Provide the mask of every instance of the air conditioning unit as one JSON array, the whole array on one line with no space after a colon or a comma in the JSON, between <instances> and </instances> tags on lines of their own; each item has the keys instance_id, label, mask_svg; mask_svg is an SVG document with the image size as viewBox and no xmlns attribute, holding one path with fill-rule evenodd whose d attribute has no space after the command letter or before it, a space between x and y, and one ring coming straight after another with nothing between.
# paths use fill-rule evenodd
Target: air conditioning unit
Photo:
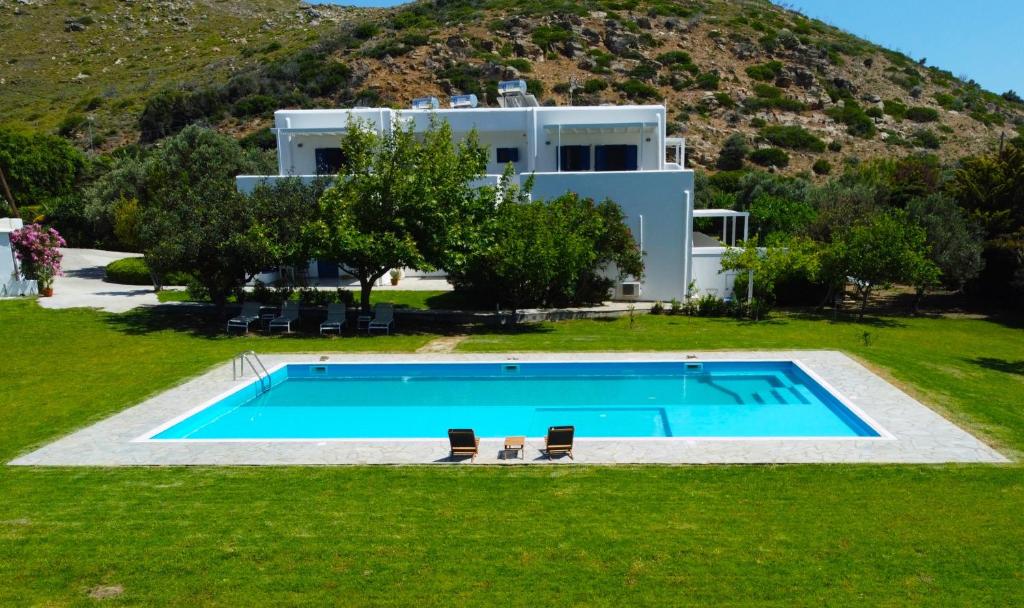
<instances>
[{"instance_id":1,"label":"air conditioning unit","mask_svg":"<svg viewBox=\"0 0 1024 608\"><path fill-rule=\"evenodd\" d=\"M475 94L469 94L467 95L456 95L451 97L450 103L450 107L455 109L470 108L476 108L479 103Z\"/></svg>"},{"instance_id":2,"label":"air conditioning unit","mask_svg":"<svg viewBox=\"0 0 1024 608\"><path fill-rule=\"evenodd\" d=\"M641 282L623 282L620 286L620 290L622 298L638 298L641 293Z\"/></svg>"},{"instance_id":3,"label":"air conditioning unit","mask_svg":"<svg viewBox=\"0 0 1024 608\"><path fill-rule=\"evenodd\" d=\"M440 105L438 98L431 96L423 97L412 99L411 108L417 110L423 110L438 109Z\"/></svg>"}]
</instances>

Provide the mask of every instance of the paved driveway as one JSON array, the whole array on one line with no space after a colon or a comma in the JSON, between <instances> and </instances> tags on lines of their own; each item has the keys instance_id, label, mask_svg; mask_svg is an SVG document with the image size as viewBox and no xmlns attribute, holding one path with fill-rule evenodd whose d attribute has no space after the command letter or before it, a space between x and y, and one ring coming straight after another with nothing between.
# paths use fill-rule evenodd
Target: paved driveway
<instances>
[{"instance_id":1,"label":"paved driveway","mask_svg":"<svg viewBox=\"0 0 1024 608\"><path fill-rule=\"evenodd\" d=\"M152 287L122 285L104 282L104 267L115 260L131 257L136 257L140 254L87 249L65 248L61 250L64 256L62 265L65 276L55 278L54 295L48 298L39 297L39 304L45 308L59 309L81 307L97 308L110 312L124 312L140 306L159 304Z\"/></svg>"}]
</instances>

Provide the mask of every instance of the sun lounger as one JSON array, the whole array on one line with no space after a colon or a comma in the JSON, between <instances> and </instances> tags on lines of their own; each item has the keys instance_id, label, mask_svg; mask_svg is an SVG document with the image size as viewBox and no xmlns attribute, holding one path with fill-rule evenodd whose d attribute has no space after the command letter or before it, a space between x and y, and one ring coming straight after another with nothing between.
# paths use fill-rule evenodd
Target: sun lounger
<instances>
[{"instance_id":1,"label":"sun lounger","mask_svg":"<svg viewBox=\"0 0 1024 608\"><path fill-rule=\"evenodd\" d=\"M299 302L293 301L287 301L282 306L281 315L271 320L268 326L268 330L271 334L274 329L284 329L286 333L291 333L291 324L299 319Z\"/></svg>"},{"instance_id":2,"label":"sun lounger","mask_svg":"<svg viewBox=\"0 0 1024 608\"><path fill-rule=\"evenodd\" d=\"M227 323L226 330L229 334L232 329L240 329L247 333L251 324L259 320L260 316L260 308L261 304L258 302L245 302L242 307L241 311L239 315L230 319Z\"/></svg>"},{"instance_id":3,"label":"sun lounger","mask_svg":"<svg viewBox=\"0 0 1024 608\"><path fill-rule=\"evenodd\" d=\"M545 443L545 451L549 459L554 455L566 454L573 460L574 426L553 426L549 428Z\"/></svg>"},{"instance_id":4,"label":"sun lounger","mask_svg":"<svg viewBox=\"0 0 1024 608\"><path fill-rule=\"evenodd\" d=\"M333 303L328 305L327 316L326 320L320 324L320 334L322 335L326 332L335 331L340 334L347 321L346 316L347 311L345 303Z\"/></svg>"},{"instance_id":5,"label":"sun lounger","mask_svg":"<svg viewBox=\"0 0 1024 608\"><path fill-rule=\"evenodd\" d=\"M394 307L390 304L378 304L375 308L374 318L370 322L367 327L368 334L373 332L374 330L383 331L388 335L394 324Z\"/></svg>"},{"instance_id":6,"label":"sun lounger","mask_svg":"<svg viewBox=\"0 0 1024 608\"><path fill-rule=\"evenodd\" d=\"M475 436L475 432L471 429L449 429L448 433L450 444L450 449L451 457L470 456L473 463L478 454L480 440Z\"/></svg>"}]
</instances>

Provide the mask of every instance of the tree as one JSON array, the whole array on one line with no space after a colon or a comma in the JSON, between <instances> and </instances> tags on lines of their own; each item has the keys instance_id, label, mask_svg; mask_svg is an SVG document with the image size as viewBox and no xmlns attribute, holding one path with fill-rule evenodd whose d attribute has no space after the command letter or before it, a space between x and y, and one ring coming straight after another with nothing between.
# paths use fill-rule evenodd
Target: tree
<instances>
[{"instance_id":1,"label":"tree","mask_svg":"<svg viewBox=\"0 0 1024 608\"><path fill-rule=\"evenodd\" d=\"M6 190L19 206L47 204L59 197L73 193L88 164L87 157L62 138L39 134L22 134L6 128L0 128L0 168L3 172L7 188L0 188L0 198L7 198Z\"/></svg>"},{"instance_id":2,"label":"tree","mask_svg":"<svg viewBox=\"0 0 1024 608\"><path fill-rule=\"evenodd\" d=\"M805 234L808 227L815 217L815 211L808 203L767 194L762 194L755 199L750 208L752 223L755 234L764 237L772 234L793 235Z\"/></svg>"},{"instance_id":3,"label":"tree","mask_svg":"<svg viewBox=\"0 0 1024 608\"><path fill-rule=\"evenodd\" d=\"M1011 144L1001 152L962 159L948 188L949 193L983 226L989 239L1012 234L1024 227L1024 150Z\"/></svg>"},{"instance_id":4,"label":"tree","mask_svg":"<svg viewBox=\"0 0 1024 608\"><path fill-rule=\"evenodd\" d=\"M876 213L835 235L834 240L824 253L822 263L824 273L839 285L850 279L854 285L861 303L858 319L863 319L869 297L875 288L886 288L897 282L925 284L927 277L935 275L935 264L927 259L926 232L907 218L905 212L895 210Z\"/></svg>"},{"instance_id":5,"label":"tree","mask_svg":"<svg viewBox=\"0 0 1024 608\"><path fill-rule=\"evenodd\" d=\"M773 305L776 300L776 289L781 282L797 280L812 281L817 278L820 266L820 246L808 238L800 236L790 237L777 234L764 240L755 237L743 243L741 247L727 249L723 254L721 264L722 271L735 270L744 272L737 278L737 283L746 278L746 272L753 272L753 297L767 307Z\"/></svg>"},{"instance_id":6,"label":"tree","mask_svg":"<svg viewBox=\"0 0 1024 608\"><path fill-rule=\"evenodd\" d=\"M751 150L743 134L735 133L726 139L720 151L716 165L718 169L727 170L734 170L742 168L744 160Z\"/></svg>"},{"instance_id":7,"label":"tree","mask_svg":"<svg viewBox=\"0 0 1024 608\"><path fill-rule=\"evenodd\" d=\"M261 154L244 150L233 138L196 126L190 126L165 141L163 147L146 161L140 182L142 214L140 231L147 263L158 275L173 271L186 271L193 274L221 311L231 293L239 293L246 282L264 266L266 258L249 239L252 227L259 217L259 210L235 189L235 175L260 173L270 170Z\"/></svg>"},{"instance_id":8,"label":"tree","mask_svg":"<svg viewBox=\"0 0 1024 608\"><path fill-rule=\"evenodd\" d=\"M838 180L833 180L819 187L814 188L809 191L807 200L816 213L808 229L809 236L821 242L830 242L836 233L846 230L855 222L876 213L878 206L875 187L858 183L848 184Z\"/></svg>"},{"instance_id":9,"label":"tree","mask_svg":"<svg viewBox=\"0 0 1024 608\"><path fill-rule=\"evenodd\" d=\"M639 278L643 275L642 255L625 221L621 208L609 199L599 203L570 193L549 201L529 201L520 195L521 191L505 190L494 217L488 222L479 246L461 270L450 275L456 287L473 293L483 303L509 306L514 309L530 306L563 306L599 302L606 298L613 282L606 276L614 269L620 278L630 275Z\"/></svg>"},{"instance_id":10,"label":"tree","mask_svg":"<svg viewBox=\"0 0 1024 608\"><path fill-rule=\"evenodd\" d=\"M259 183L246 199L253 213L251 223L247 229L244 242L249 248L255 266L262 268L278 267L289 268L304 268L313 256L311 246L306 237L307 226L316 218L319 200L329 185L329 180L321 178L308 183L297 177Z\"/></svg>"},{"instance_id":11,"label":"tree","mask_svg":"<svg viewBox=\"0 0 1024 608\"><path fill-rule=\"evenodd\" d=\"M984 236L980 228L969 220L953 199L943 194L933 194L926 197L911 200L907 206L908 217L924 229L929 249L928 257L935 265L941 273L941 282L950 288L961 292L967 283L977 277L985 266L982 256L984 245Z\"/></svg>"},{"instance_id":12,"label":"tree","mask_svg":"<svg viewBox=\"0 0 1024 608\"><path fill-rule=\"evenodd\" d=\"M400 121L392 131L380 134L358 121L350 122L341 140L344 162L337 180L320 199L318 216L307 229L313 254L322 259L334 260L360 281L362 310L369 310L371 290L375 281L394 268L432 269L436 267L457 267L474 240L480 217L494 206L495 188L473 188L470 183L483 176L486 166L486 151L478 142L474 131L456 145L447 122L432 120L429 129L416 134L414 121Z\"/></svg>"}]
</instances>

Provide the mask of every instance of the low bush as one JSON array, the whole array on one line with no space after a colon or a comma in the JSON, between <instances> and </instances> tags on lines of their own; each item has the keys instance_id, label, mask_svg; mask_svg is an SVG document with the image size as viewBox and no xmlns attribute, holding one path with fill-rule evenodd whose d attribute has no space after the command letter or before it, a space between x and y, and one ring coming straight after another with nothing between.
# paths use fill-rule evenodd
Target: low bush
<instances>
[{"instance_id":1,"label":"low bush","mask_svg":"<svg viewBox=\"0 0 1024 608\"><path fill-rule=\"evenodd\" d=\"M764 139L776 146L796 150L802 150L814 152L821 152L825 150L825 142L799 125L773 125L762 128L760 134Z\"/></svg>"},{"instance_id":2,"label":"low bush","mask_svg":"<svg viewBox=\"0 0 1024 608\"><path fill-rule=\"evenodd\" d=\"M585 81L583 88L584 92L588 94L593 94L604 90L608 88L608 84L605 80L598 78L593 78Z\"/></svg>"},{"instance_id":3,"label":"low bush","mask_svg":"<svg viewBox=\"0 0 1024 608\"><path fill-rule=\"evenodd\" d=\"M826 109L826 114L838 122L846 125L849 134L868 139L873 137L877 131L873 120L856 102L851 99L845 99L844 105Z\"/></svg>"},{"instance_id":4,"label":"low bush","mask_svg":"<svg viewBox=\"0 0 1024 608\"><path fill-rule=\"evenodd\" d=\"M131 285L153 285L149 267L143 257L130 257L112 262L105 267L105 280L112 283ZM166 285L188 285L192 279L187 273L173 272L167 274L162 283Z\"/></svg>"},{"instance_id":5,"label":"low bush","mask_svg":"<svg viewBox=\"0 0 1024 608\"><path fill-rule=\"evenodd\" d=\"M923 106L915 106L907 109L905 116L906 118L915 122L935 122L939 117L937 110Z\"/></svg>"},{"instance_id":6,"label":"low bush","mask_svg":"<svg viewBox=\"0 0 1024 608\"><path fill-rule=\"evenodd\" d=\"M777 87L767 84L759 83L754 86L754 90L755 96L746 98L743 102L744 108L748 111L755 111L760 109L769 108L798 112L802 111L806 109L806 105L799 101L783 95L783 91Z\"/></svg>"},{"instance_id":7,"label":"low bush","mask_svg":"<svg viewBox=\"0 0 1024 608\"><path fill-rule=\"evenodd\" d=\"M699 74L695 79L695 83L700 89L707 90L715 90L718 88L720 81L720 75L714 71Z\"/></svg>"},{"instance_id":8,"label":"low bush","mask_svg":"<svg viewBox=\"0 0 1024 608\"><path fill-rule=\"evenodd\" d=\"M932 149L937 149L940 147L941 143L939 136L929 129L923 128L915 131L910 138L915 145L925 148Z\"/></svg>"},{"instance_id":9,"label":"low bush","mask_svg":"<svg viewBox=\"0 0 1024 608\"><path fill-rule=\"evenodd\" d=\"M631 79L626 81L615 83L615 88L621 92L629 99L637 100L656 99L659 95L659 91L652 86L637 79Z\"/></svg>"},{"instance_id":10,"label":"low bush","mask_svg":"<svg viewBox=\"0 0 1024 608\"><path fill-rule=\"evenodd\" d=\"M898 120L902 120L905 116L907 111L907 106L898 100L885 100L883 103L883 113L889 115Z\"/></svg>"},{"instance_id":11,"label":"low bush","mask_svg":"<svg viewBox=\"0 0 1024 608\"><path fill-rule=\"evenodd\" d=\"M767 82L773 81L781 72L783 66L781 62L775 61L770 61L766 63L749 66L745 70L748 76L756 80Z\"/></svg>"},{"instance_id":12,"label":"low bush","mask_svg":"<svg viewBox=\"0 0 1024 608\"><path fill-rule=\"evenodd\" d=\"M963 103L960 98L954 96L949 94L940 92L935 94L934 97L938 104L945 109L959 111L963 109Z\"/></svg>"},{"instance_id":13,"label":"low bush","mask_svg":"<svg viewBox=\"0 0 1024 608\"><path fill-rule=\"evenodd\" d=\"M813 163L812 167L812 171L817 175L827 175L831 173L832 167L831 163L824 159L818 159Z\"/></svg>"},{"instance_id":14,"label":"low bush","mask_svg":"<svg viewBox=\"0 0 1024 608\"><path fill-rule=\"evenodd\" d=\"M758 149L749 154L748 159L754 163L763 166L774 166L780 168L788 166L789 162L789 156L783 149L776 147Z\"/></svg>"},{"instance_id":15,"label":"low bush","mask_svg":"<svg viewBox=\"0 0 1024 608\"><path fill-rule=\"evenodd\" d=\"M739 133L734 133L726 139L720 151L716 164L716 168L726 171L736 170L742 168L744 159L746 158L750 150L749 146L744 136Z\"/></svg>"},{"instance_id":16,"label":"low bush","mask_svg":"<svg viewBox=\"0 0 1024 608\"><path fill-rule=\"evenodd\" d=\"M528 59L522 58L512 58L505 61L505 65L513 67L522 73L530 73L533 71L532 64Z\"/></svg>"}]
</instances>

